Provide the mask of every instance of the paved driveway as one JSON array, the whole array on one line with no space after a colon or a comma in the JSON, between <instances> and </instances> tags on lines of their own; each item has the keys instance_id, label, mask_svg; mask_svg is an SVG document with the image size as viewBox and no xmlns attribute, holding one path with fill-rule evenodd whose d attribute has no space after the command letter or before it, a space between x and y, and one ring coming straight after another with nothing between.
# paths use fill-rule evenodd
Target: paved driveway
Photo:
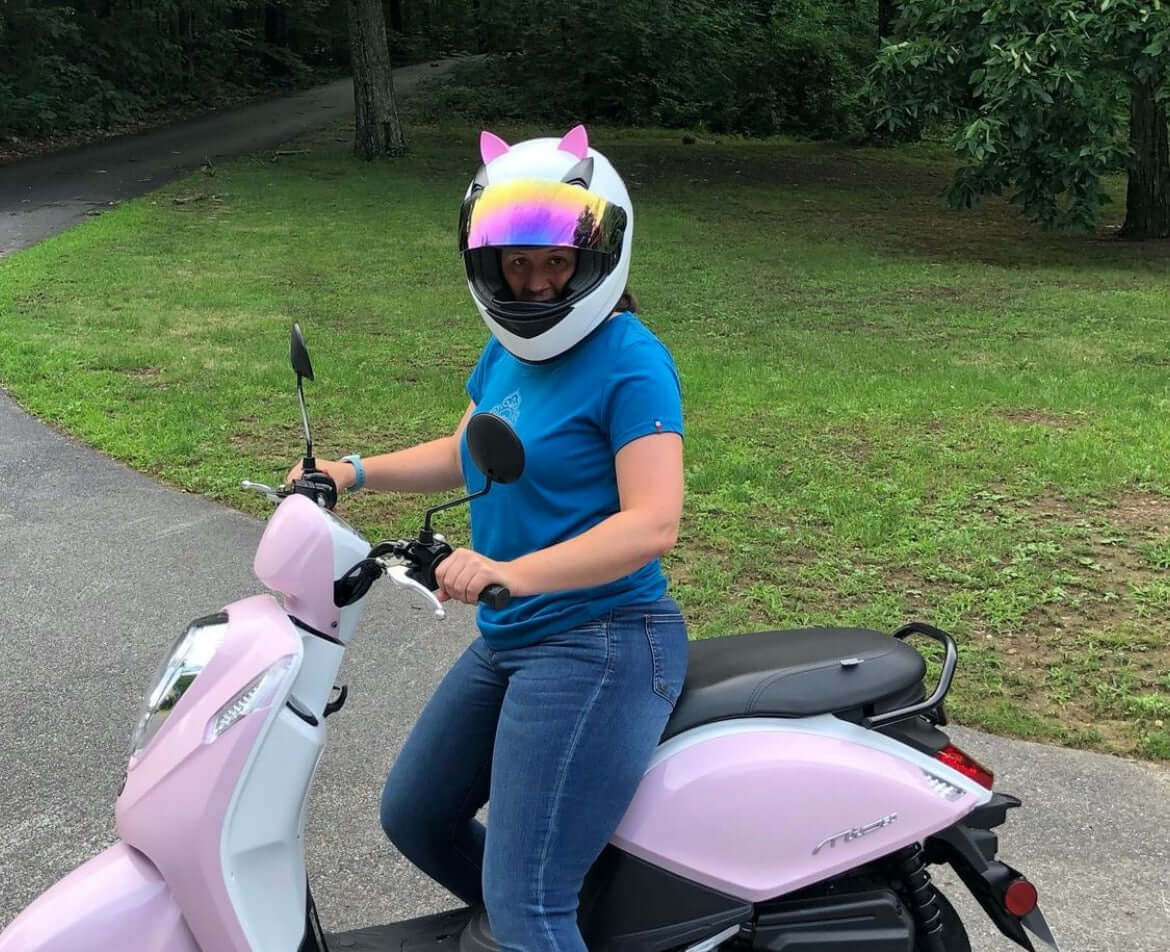
<instances>
[{"instance_id":1,"label":"paved driveway","mask_svg":"<svg viewBox=\"0 0 1170 952\"><path fill-rule=\"evenodd\" d=\"M168 127L0 166L0 256L48 237L81 220L95 210L144 193L200 167L209 158L213 164L247 152L271 149L301 134L353 115L353 89L351 80L347 79L275 100L177 123ZM453 60L405 67L394 72L396 93L408 96L420 80L445 72Z\"/></svg>"}]
</instances>

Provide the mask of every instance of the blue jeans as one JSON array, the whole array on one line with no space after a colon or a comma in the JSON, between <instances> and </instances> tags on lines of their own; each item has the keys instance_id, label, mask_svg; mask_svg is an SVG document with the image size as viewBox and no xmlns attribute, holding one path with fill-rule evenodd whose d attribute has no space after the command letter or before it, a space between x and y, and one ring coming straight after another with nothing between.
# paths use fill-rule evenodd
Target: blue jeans
<instances>
[{"instance_id":1,"label":"blue jeans","mask_svg":"<svg viewBox=\"0 0 1170 952\"><path fill-rule=\"evenodd\" d=\"M444 678L415 725L389 775L381 800L381 822L389 838L414 864L469 905L485 904L496 941L508 952L586 952L577 924L578 895L585 875L613 833L631 801L682 688L687 660L686 625L673 598L654 603L620 607L589 623L524 647L492 651L480 637L472 643ZM487 828L474 817L490 799Z\"/></svg>"}]
</instances>

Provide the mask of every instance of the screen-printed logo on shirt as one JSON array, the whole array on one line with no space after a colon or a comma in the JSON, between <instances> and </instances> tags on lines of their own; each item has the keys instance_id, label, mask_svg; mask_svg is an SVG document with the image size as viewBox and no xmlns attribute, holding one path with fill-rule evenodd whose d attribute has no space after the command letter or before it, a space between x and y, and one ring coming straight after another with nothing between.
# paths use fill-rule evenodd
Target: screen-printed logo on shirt
<instances>
[{"instance_id":1,"label":"screen-printed logo on shirt","mask_svg":"<svg viewBox=\"0 0 1170 952\"><path fill-rule=\"evenodd\" d=\"M489 412L504 419L513 426L517 423L520 412L521 396L519 391L514 391L494 406Z\"/></svg>"}]
</instances>

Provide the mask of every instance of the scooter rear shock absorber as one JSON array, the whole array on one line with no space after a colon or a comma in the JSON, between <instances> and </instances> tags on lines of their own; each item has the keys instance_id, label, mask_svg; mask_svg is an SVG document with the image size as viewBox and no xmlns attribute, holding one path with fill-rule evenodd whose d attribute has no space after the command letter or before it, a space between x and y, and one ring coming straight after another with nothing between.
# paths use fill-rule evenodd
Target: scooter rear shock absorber
<instances>
[{"instance_id":1,"label":"scooter rear shock absorber","mask_svg":"<svg viewBox=\"0 0 1170 952\"><path fill-rule=\"evenodd\" d=\"M919 844L913 844L898 852L895 856L907 893L907 904L915 920L918 929L923 938L922 946L932 952L947 952L944 942L942 918L923 856L923 850Z\"/></svg>"}]
</instances>

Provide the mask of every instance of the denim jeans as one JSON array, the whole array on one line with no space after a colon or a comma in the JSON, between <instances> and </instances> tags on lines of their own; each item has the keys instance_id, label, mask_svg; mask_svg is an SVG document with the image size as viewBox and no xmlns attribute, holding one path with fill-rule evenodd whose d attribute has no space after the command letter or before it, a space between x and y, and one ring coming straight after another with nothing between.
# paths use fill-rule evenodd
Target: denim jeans
<instances>
[{"instance_id":1,"label":"denim jeans","mask_svg":"<svg viewBox=\"0 0 1170 952\"><path fill-rule=\"evenodd\" d=\"M667 596L656 603L620 607L587 624L523 647L492 651L481 638L474 641L446 675L414 727L388 777L381 801L381 824L391 840L408 859L466 903L486 905L491 928L502 949L512 952L586 952L577 924L578 896L584 877L618 825L634 795L683 685L687 654L686 627L677 604ZM490 799L487 828L474 815Z\"/></svg>"}]
</instances>

